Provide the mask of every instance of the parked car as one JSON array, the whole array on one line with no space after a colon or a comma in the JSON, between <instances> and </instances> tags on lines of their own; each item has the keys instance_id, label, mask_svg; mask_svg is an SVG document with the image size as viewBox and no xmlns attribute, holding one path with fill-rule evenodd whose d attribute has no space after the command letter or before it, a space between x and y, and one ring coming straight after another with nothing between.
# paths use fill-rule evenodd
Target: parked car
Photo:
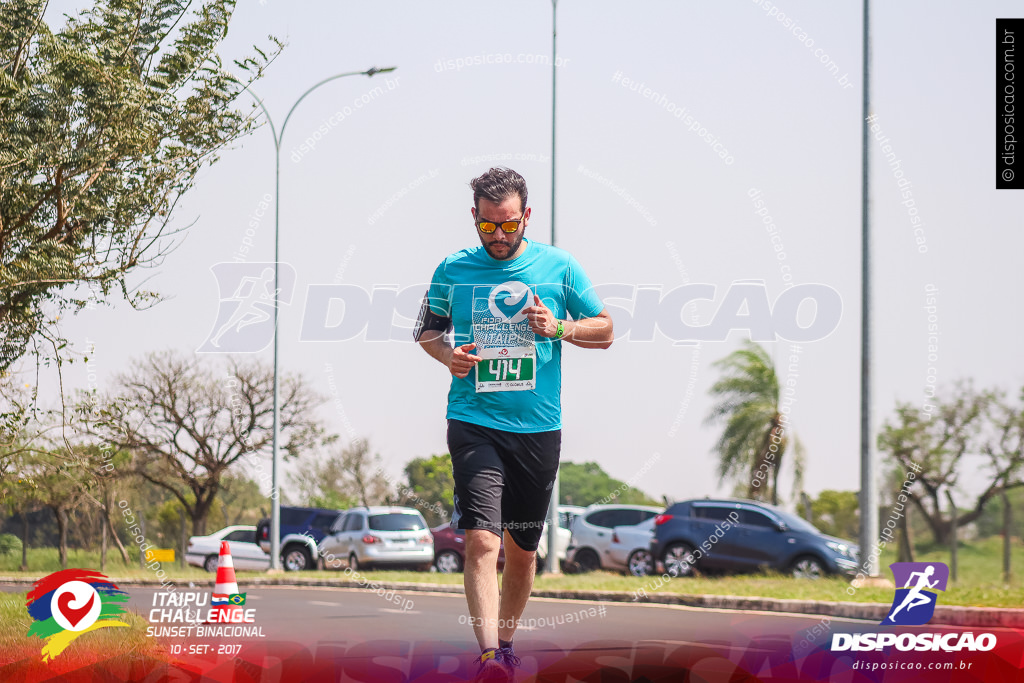
<instances>
[{"instance_id":1,"label":"parked car","mask_svg":"<svg viewBox=\"0 0 1024 683\"><path fill-rule=\"evenodd\" d=\"M219 559L219 554L222 541L228 541L232 559L232 564L235 569L266 570L270 565L269 556L256 544L256 527L251 525L232 525L205 536L194 536L190 538L185 554L185 559L188 564L203 568L209 572L216 572Z\"/></svg>"},{"instance_id":2,"label":"parked car","mask_svg":"<svg viewBox=\"0 0 1024 683\"><path fill-rule=\"evenodd\" d=\"M297 571L314 569L318 555L318 544L328 533L334 521L338 519L343 510L331 509L280 506L280 548L282 564L286 571ZM257 536L260 546L268 556L271 550L270 533L270 518L263 518L257 526Z\"/></svg>"},{"instance_id":3,"label":"parked car","mask_svg":"<svg viewBox=\"0 0 1024 683\"><path fill-rule=\"evenodd\" d=\"M704 499L677 502L656 518L654 535L651 541L651 554L661 569L677 576L691 575L695 570L711 572L744 572L771 569L791 574L799 578L818 578L827 574L854 575L857 571L859 552L857 545L850 541L825 535L808 522L775 506L746 500L730 499ZM702 553L692 564L685 559L699 547Z\"/></svg>"},{"instance_id":4,"label":"parked car","mask_svg":"<svg viewBox=\"0 0 1024 683\"><path fill-rule=\"evenodd\" d=\"M412 566L421 570L428 570L434 561L434 543L433 538L420 512L414 508L393 506L354 507L343 514L332 526L329 533L319 544L320 566L324 568L337 568L343 559L352 570L383 567Z\"/></svg>"},{"instance_id":5,"label":"parked car","mask_svg":"<svg viewBox=\"0 0 1024 683\"><path fill-rule=\"evenodd\" d=\"M650 553L650 541L653 536L656 517L652 517L638 524L632 525L617 526L613 528L611 541L608 547L606 558L605 568L621 571L631 576L644 576L653 573L653 563Z\"/></svg>"},{"instance_id":6,"label":"parked car","mask_svg":"<svg viewBox=\"0 0 1024 683\"><path fill-rule=\"evenodd\" d=\"M447 523L431 529L434 540L434 568L441 573L463 572L465 556L465 531L460 529L452 529ZM569 528L575 516L585 509L577 506L559 505L559 551L557 555L560 565L564 565L566 550L571 535ZM543 568L547 555L547 524L543 528L542 536L538 549L537 559L538 569ZM499 572L504 568L504 552L502 543L497 564Z\"/></svg>"},{"instance_id":7,"label":"parked car","mask_svg":"<svg viewBox=\"0 0 1024 683\"><path fill-rule=\"evenodd\" d=\"M452 528L447 523L431 529L434 541L434 559L433 566L439 573L457 573L463 571L465 559L465 530ZM500 547L497 565L499 572L504 566L503 543Z\"/></svg>"},{"instance_id":8,"label":"parked car","mask_svg":"<svg viewBox=\"0 0 1024 683\"><path fill-rule=\"evenodd\" d=\"M604 568L621 570L623 565L612 565L609 556L609 547L612 541L613 527L634 525L653 518L664 509L660 507L624 504L590 505L574 522L568 552L568 562L580 572L588 572Z\"/></svg>"},{"instance_id":9,"label":"parked car","mask_svg":"<svg viewBox=\"0 0 1024 683\"><path fill-rule=\"evenodd\" d=\"M583 509L578 506L558 505L559 519L559 528L557 533L558 543L555 556L559 563L560 569L565 569L568 550L571 539L571 526L577 514ZM543 569L546 564L548 553L548 526L545 522L537 552L538 570Z\"/></svg>"},{"instance_id":10,"label":"parked car","mask_svg":"<svg viewBox=\"0 0 1024 683\"><path fill-rule=\"evenodd\" d=\"M559 525L563 528L571 531L574 520L581 514L586 511L585 507L570 505L559 505L558 509L559 513Z\"/></svg>"}]
</instances>

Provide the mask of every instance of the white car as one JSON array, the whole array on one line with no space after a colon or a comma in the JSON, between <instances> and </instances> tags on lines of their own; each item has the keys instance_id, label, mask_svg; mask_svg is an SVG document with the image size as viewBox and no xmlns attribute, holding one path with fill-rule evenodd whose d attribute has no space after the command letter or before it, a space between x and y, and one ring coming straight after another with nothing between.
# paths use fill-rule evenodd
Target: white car
<instances>
[{"instance_id":1,"label":"white car","mask_svg":"<svg viewBox=\"0 0 1024 683\"><path fill-rule=\"evenodd\" d=\"M638 524L654 517L663 511L663 507L625 504L612 504L610 505L593 505L575 519L572 530L572 537L568 550L569 563L581 572L613 568L609 561L609 547L612 541L612 531L615 527ZM621 565L614 568L621 569Z\"/></svg>"},{"instance_id":2,"label":"white car","mask_svg":"<svg viewBox=\"0 0 1024 683\"><path fill-rule=\"evenodd\" d=\"M216 572L221 545L221 541L228 541L234 569L265 570L270 569L270 558L256 542L256 527L248 525L235 525L226 527L206 536L191 536L185 555L186 562L191 565L203 568L210 572Z\"/></svg>"},{"instance_id":3,"label":"white car","mask_svg":"<svg viewBox=\"0 0 1024 683\"><path fill-rule=\"evenodd\" d=\"M565 505L558 505L559 516L558 545L555 556L559 562L560 568L564 567L568 548L570 544L572 524L577 516L586 509L579 506ZM548 540L548 527L545 521L540 542L537 550L538 568L545 566L547 554Z\"/></svg>"},{"instance_id":4,"label":"white car","mask_svg":"<svg viewBox=\"0 0 1024 683\"><path fill-rule=\"evenodd\" d=\"M613 528L611 540L605 558L604 566L609 569L620 571L633 576L645 576L653 572L653 565L650 553L650 541L654 534L655 516L643 522L633 525L617 526Z\"/></svg>"}]
</instances>

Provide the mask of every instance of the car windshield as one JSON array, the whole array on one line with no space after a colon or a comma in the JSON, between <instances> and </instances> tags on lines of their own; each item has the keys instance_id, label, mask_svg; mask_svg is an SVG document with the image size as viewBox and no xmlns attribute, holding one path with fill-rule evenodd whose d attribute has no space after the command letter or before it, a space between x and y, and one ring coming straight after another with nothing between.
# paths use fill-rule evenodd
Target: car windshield
<instances>
[{"instance_id":1,"label":"car windshield","mask_svg":"<svg viewBox=\"0 0 1024 683\"><path fill-rule=\"evenodd\" d=\"M793 514L779 510L773 510L772 512L783 521L791 530L817 534L823 533L810 523L802 518Z\"/></svg>"},{"instance_id":2,"label":"car windshield","mask_svg":"<svg viewBox=\"0 0 1024 683\"><path fill-rule=\"evenodd\" d=\"M413 531L425 529L427 527L418 515L406 513L388 513L384 514L370 515L368 521L369 529L380 531Z\"/></svg>"}]
</instances>

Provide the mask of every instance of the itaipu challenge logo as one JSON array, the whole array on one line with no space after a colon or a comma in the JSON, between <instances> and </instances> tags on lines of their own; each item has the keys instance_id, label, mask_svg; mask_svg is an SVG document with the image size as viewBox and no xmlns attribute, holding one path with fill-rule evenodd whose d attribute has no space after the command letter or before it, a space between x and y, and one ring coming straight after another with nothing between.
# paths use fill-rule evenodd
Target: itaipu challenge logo
<instances>
[{"instance_id":1,"label":"itaipu challenge logo","mask_svg":"<svg viewBox=\"0 0 1024 683\"><path fill-rule=\"evenodd\" d=\"M888 625L916 626L926 624L933 616L937 600L937 591L945 591L948 583L949 569L944 563L902 562L890 564L896 586L896 590L891 609L881 624Z\"/></svg>"},{"instance_id":2,"label":"itaipu challenge logo","mask_svg":"<svg viewBox=\"0 0 1024 683\"><path fill-rule=\"evenodd\" d=\"M45 641L41 652L43 661L51 660L59 655L76 639L83 634L107 627L128 627L128 623L118 620L124 612L124 604L129 598L128 594L122 591L103 574L87 569L67 569L49 575L35 582L32 590L28 593L26 603L28 613L34 620L26 635L39 637Z\"/></svg>"}]
</instances>

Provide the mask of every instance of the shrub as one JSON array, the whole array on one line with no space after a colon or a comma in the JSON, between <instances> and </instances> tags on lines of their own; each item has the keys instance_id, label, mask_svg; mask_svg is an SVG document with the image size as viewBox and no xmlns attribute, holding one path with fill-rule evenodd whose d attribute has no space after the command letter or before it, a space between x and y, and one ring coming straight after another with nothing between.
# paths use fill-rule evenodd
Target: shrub
<instances>
[{"instance_id":1,"label":"shrub","mask_svg":"<svg viewBox=\"0 0 1024 683\"><path fill-rule=\"evenodd\" d=\"M22 546L21 540L16 536L12 534L0 534L0 555L16 554L21 552Z\"/></svg>"}]
</instances>

